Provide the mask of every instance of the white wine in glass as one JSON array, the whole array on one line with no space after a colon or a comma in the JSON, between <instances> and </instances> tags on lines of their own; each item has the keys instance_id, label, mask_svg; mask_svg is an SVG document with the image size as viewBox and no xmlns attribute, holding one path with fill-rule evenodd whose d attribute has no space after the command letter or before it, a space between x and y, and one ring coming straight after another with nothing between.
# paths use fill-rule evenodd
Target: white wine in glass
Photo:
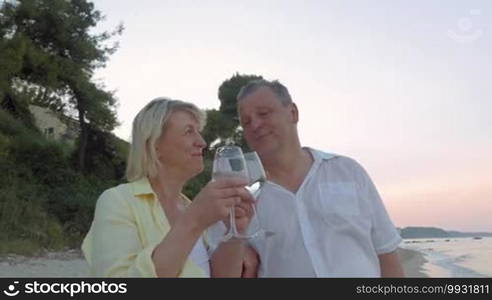
<instances>
[{"instance_id":1,"label":"white wine in glass","mask_svg":"<svg viewBox=\"0 0 492 300\"><path fill-rule=\"evenodd\" d=\"M212 177L213 181L222 178L243 178L247 180L249 179L248 171L243 153L240 147L231 145L227 145L217 149L213 164ZM235 219L234 206L230 211L229 217L230 225L226 233L223 238L223 241L227 241L233 237L240 239L246 239L250 238L248 235L240 234L237 229Z\"/></svg>"}]
</instances>

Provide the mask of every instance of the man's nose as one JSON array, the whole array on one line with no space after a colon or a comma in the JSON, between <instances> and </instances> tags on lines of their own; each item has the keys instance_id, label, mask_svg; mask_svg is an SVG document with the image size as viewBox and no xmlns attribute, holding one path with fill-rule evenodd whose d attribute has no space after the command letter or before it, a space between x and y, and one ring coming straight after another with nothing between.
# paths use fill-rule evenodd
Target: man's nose
<instances>
[{"instance_id":1,"label":"man's nose","mask_svg":"<svg viewBox=\"0 0 492 300\"><path fill-rule=\"evenodd\" d=\"M256 118L255 118L251 120L250 127L253 132L254 132L260 128L261 128L262 122L260 119Z\"/></svg>"}]
</instances>

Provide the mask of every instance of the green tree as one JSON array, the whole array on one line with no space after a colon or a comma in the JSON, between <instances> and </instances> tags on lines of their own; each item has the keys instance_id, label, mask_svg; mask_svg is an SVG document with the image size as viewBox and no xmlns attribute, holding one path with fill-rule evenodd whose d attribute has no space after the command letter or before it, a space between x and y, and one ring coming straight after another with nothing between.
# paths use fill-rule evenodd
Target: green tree
<instances>
[{"instance_id":1,"label":"green tree","mask_svg":"<svg viewBox=\"0 0 492 300\"><path fill-rule=\"evenodd\" d=\"M205 140L209 146L212 146L210 150L214 150L215 148L228 142L229 141L244 147L246 146L242 136L242 130L239 125L239 121L237 113L237 102L236 98L242 86L253 80L262 79L262 76L254 75L243 75L236 73L230 78L224 81L220 86L218 90L218 97L220 101L220 105L219 110L207 110L207 124L203 132Z\"/></svg>"},{"instance_id":2,"label":"green tree","mask_svg":"<svg viewBox=\"0 0 492 300\"><path fill-rule=\"evenodd\" d=\"M245 141L244 141L242 129L239 125L239 120L237 114L237 102L236 98L242 86L253 80L262 79L262 76L254 75L241 75L237 73L230 78L224 81L220 86L218 90L218 97L221 103L219 109L206 110L207 118L207 122L202 134L208 146L208 148L204 155L204 171L188 183L184 192L190 197L194 197L200 190L211 178L212 166L215 150L219 147L229 142L233 143L240 146L247 151L249 150Z\"/></svg>"},{"instance_id":3,"label":"green tree","mask_svg":"<svg viewBox=\"0 0 492 300\"><path fill-rule=\"evenodd\" d=\"M77 114L81 130L78 154L78 165L80 170L85 170L87 141L90 133L89 125L104 130L112 130L117 123L115 112L116 100L112 92L106 91L104 87L93 82L92 77L97 68L104 67L109 57L117 48L117 43L108 46L107 42L113 37L122 33L123 25L118 26L114 31L96 34L91 31L103 18L101 12L95 9L94 4L86 0L20 0L8 2L4 1L0 10L0 32L1 36L0 47L0 66L7 66L0 71L0 87L4 92L0 95L2 99L2 107L6 107L15 112L21 105L16 99L18 93L34 92L33 101L60 110L66 110Z\"/></svg>"}]
</instances>

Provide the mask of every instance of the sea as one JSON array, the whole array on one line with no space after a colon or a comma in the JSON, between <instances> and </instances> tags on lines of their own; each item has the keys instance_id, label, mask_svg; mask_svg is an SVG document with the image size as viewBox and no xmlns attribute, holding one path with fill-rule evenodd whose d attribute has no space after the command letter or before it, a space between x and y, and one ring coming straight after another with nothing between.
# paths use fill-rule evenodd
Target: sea
<instances>
[{"instance_id":1,"label":"sea","mask_svg":"<svg viewBox=\"0 0 492 300\"><path fill-rule=\"evenodd\" d=\"M492 237L467 237L465 238L436 238L414 239L405 239L400 246L404 248L418 251L422 253L427 261L423 266L425 274L430 277L454 277L458 278L475 277L492 277Z\"/></svg>"}]
</instances>

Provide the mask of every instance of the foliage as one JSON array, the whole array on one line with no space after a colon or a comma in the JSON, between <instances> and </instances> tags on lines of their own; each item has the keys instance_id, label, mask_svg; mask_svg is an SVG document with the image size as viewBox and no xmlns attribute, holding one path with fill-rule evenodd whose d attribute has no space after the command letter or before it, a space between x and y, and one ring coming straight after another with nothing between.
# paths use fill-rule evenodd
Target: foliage
<instances>
[{"instance_id":1,"label":"foliage","mask_svg":"<svg viewBox=\"0 0 492 300\"><path fill-rule=\"evenodd\" d=\"M243 137L242 129L239 125L237 114L237 102L236 98L240 88L252 80L262 79L262 76L252 75L241 75L237 73L222 83L218 90L218 96L221 103L219 110L213 109L206 111L207 117L207 122L202 134L209 147L206 151L204 157L204 171L189 182L185 188L185 193L189 197L194 197L200 190L211 178L212 166L215 150L219 147L228 143L233 143L242 147L244 151L250 151Z\"/></svg>"},{"instance_id":2,"label":"foliage","mask_svg":"<svg viewBox=\"0 0 492 300\"><path fill-rule=\"evenodd\" d=\"M107 41L123 31L122 24L113 31L94 34L92 29L103 19L102 13L94 8L94 4L86 0L20 0L18 1L4 1L0 9L0 91L2 107L11 111L14 115L20 110L25 111L27 106L20 102L18 94L28 95L32 102L56 109L73 112L77 114L82 134L80 135L78 167L84 171L89 124L102 130L111 131L117 124L115 110L116 100L112 92L105 90L104 86L93 82L92 76L96 68L103 67L111 54L116 51L118 44L106 45Z\"/></svg>"},{"instance_id":3,"label":"foliage","mask_svg":"<svg viewBox=\"0 0 492 300\"><path fill-rule=\"evenodd\" d=\"M100 174L92 175L82 174L72 167L72 147L63 143L47 139L37 131L31 129L5 111L0 109L0 229L0 253L13 252L24 254L32 254L41 249L59 249L66 246L79 247L82 238L88 230L91 223L96 199L102 191L119 183L121 179ZM119 144L115 149L116 153L103 153L109 163L105 165L111 169L121 169L121 166L111 164L127 154L118 152L125 147ZM105 141L111 139L105 136Z\"/></svg>"}]
</instances>

